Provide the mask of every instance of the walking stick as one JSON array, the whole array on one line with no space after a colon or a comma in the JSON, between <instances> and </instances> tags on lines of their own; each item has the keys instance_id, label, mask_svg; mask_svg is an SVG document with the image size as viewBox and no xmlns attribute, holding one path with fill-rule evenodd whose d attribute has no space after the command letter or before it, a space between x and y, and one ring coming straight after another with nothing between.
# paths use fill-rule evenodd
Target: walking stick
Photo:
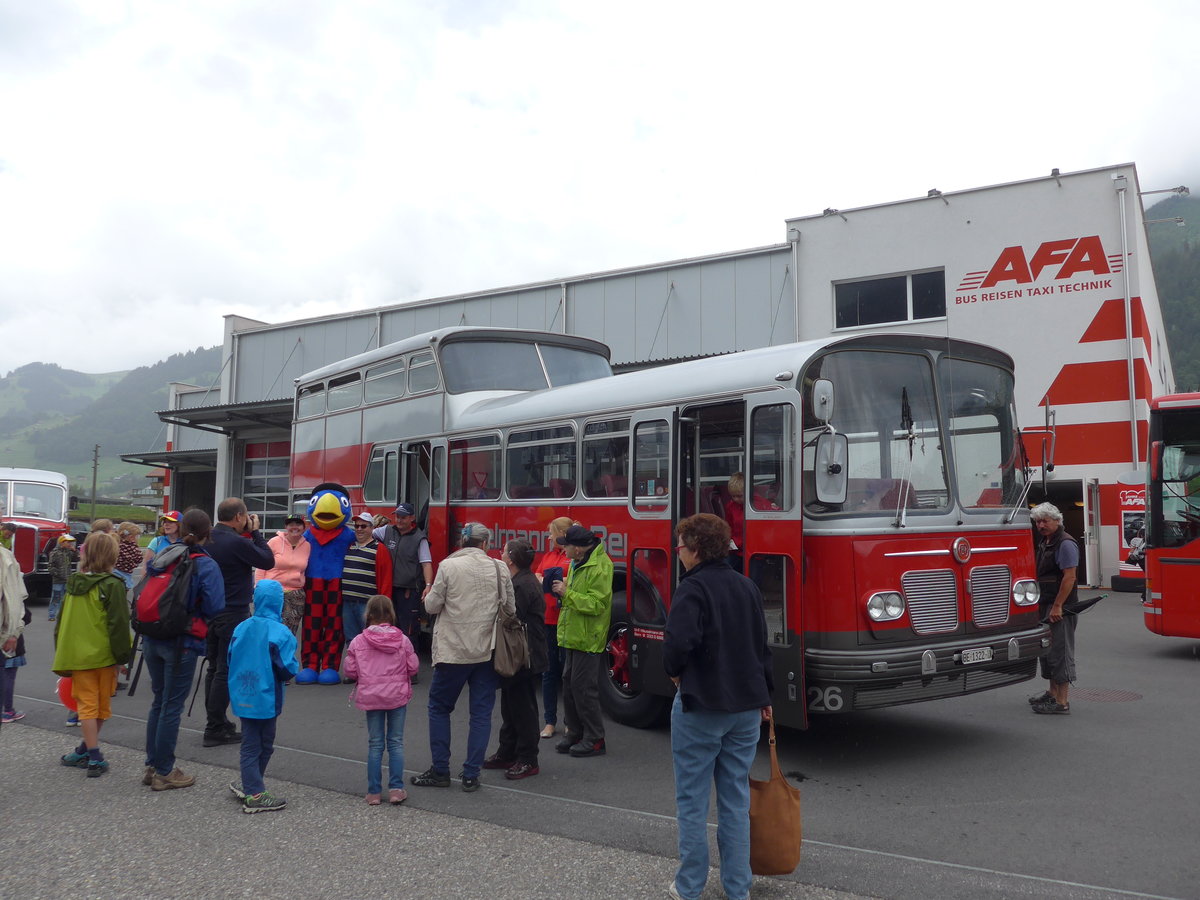
<instances>
[{"instance_id":1,"label":"walking stick","mask_svg":"<svg viewBox=\"0 0 1200 900\"><path fill-rule=\"evenodd\" d=\"M205 663L197 666L198 673L195 687L188 708L188 718L192 713L196 697L199 691L201 682L204 680L207 663L207 657L204 658Z\"/></svg>"},{"instance_id":2,"label":"walking stick","mask_svg":"<svg viewBox=\"0 0 1200 900\"><path fill-rule=\"evenodd\" d=\"M126 696L133 697L136 691L144 661L144 649L142 646L142 635L135 633L135 638L133 648L133 654L139 658L132 679L130 680ZM140 648L143 651L139 657L138 654Z\"/></svg>"}]
</instances>

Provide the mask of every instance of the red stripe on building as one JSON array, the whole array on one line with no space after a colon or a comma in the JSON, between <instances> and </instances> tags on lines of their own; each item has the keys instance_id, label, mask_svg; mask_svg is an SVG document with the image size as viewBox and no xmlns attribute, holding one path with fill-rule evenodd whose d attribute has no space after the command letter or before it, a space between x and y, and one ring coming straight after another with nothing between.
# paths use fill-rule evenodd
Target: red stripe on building
<instances>
[{"instance_id":1,"label":"red stripe on building","mask_svg":"<svg viewBox=\"0 0 1200 900\"><path fill-rule=\"evenodd\" d=\"M1128 400L1127 365L1125 359L1095 362L1066 364L1061 369L1039 405L1044 406L1048 404L1052 407L1070 404ZM1152 396L1151 379L1144 360L1136 359L1134 370L1136 399L1148 399Z\"/></svg>"},{"instance_id":2,"label":"red stripe on building","mask_svg":"<svg viewBox=\"0 0 1200 900\"><path fill-rule=\"evenodd\" d=\"M1080 343L1115 340L1122 340L1126 338L1124 307L1124 299L1117 298L1104 301L1081 338ZM1152 358L1151 338L1144 314L1140 297L1133 297L1131 309L1134 335L1141 338L1145 345L1148 358Z\"/></svg>"},{"instance_id":3,"label":"red stripe on building","mask_svg":"<svg viewBox=\"0 0 1200 900\"><path fill-rule=\"evenodd\" d=\"M1130 427L1127 421L1057 426L1053 461L1056 465L1093 465L1111 463L1130 463ZM1025 446L1032 466L1043 466L1043 437L1048 448L1049 437L1039 432L1025 435ZM1139 458L1145 459L1147 432L1147 424L1144 420L1137 423Z\"/></svg>"}]
</instances>

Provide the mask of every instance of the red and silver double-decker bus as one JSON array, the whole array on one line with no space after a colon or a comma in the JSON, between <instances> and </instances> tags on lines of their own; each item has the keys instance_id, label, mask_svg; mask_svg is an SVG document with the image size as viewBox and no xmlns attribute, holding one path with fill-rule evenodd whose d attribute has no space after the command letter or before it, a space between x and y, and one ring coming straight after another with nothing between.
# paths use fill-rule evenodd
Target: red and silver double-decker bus
<instances>
[{"instance_id":1,"label":"red and silver double-decker bus","mask_svg":"<svg viewBox=\"0 0 1200 900\"><path fill-rule=\"evenodd\" d=\"M1038 594L1024 500L1027 482L1014 408L1012 359L996 349L942 337L878 334L816 340L612 375L605 345L570 335L492 328L449 328L398 342L307 374L298 380L290 475L299 500L323 480L346 484L355 507L389 513L399 499L414 503L438 559L449 551L462 522L481 520L503 541L520 536L544 550L548 522L565 514L601 535L615 566L609 678L602 687L605 709L616 721L643 726L659 718L674 690L660 663L666 616L681 569L673 562L674 524L696 511L726 515L730 475L745 473L744 534L734 534L737 560L763 593L775 671L777 718L786 725L805 726L809 712L837 713L960 695L1030 679L1049 638L1036 613Z\"/></svg>"},{"instance_id":2,"label":"red and silver double-decker bus","mask_svg":"<svg viewBox=\"0 0 1200 900\"><path fill-rule=\"evenodd\" d=\"M1166 636L1200 638L1200 393L1161 396L1151 401L1148 436L1149 448L1146 486L1144 567L1145 579L1144 615L1146 627L1152 632Z\"/></svg>"},{"instance_id":3,"label":"red and silver double-decker bus","mask_svg":"<svg viewBox=\"0 0 1200 900\"><path fill-rule=\"evenodd\" d=\"M67 500L68 482L66 476L56 472L26 468L0 467L0 521L15 523L17 527L11 548L23 574L30 597L50 594L49 554L60 536L67 533Z\"/></svg>"}]
</instances>

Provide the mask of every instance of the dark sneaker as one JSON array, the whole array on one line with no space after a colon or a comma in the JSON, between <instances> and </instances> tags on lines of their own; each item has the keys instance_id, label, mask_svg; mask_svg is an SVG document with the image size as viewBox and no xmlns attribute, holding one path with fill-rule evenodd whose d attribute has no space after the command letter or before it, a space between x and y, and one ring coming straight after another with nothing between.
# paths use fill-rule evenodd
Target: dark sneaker
<instances>
[{"instance_id":1,"label":"dark sneaker","mask_svg":"<svg viewBox=\"0 0 1200 900\"><path fill-rule=\"evenodd\" d=\"M505 773L505 778L511 780L519 780L539 774L539 766L527 763L517 763L508 769Z\"/></svg>"},{"instance_id":2,"label":"dark sneaker","mask_svg":"<svg viewBox=\"0 0 1200 900\"><path fill-rule=\"evenodd\" d=\"M502 758L498 753L490 756L483 762L482 767L484 769L498 770L503 769L508 769L513 766L515 761L511 759Z\"/></svg>"},{"instance_id":3,"label":"dark sneaker","mask_svg":"<svg viewBox=\"0 0 1200 900\"><path fill-rule=\"evenodd\" d=\"M1053 700L1053 697L1048 690L1038 695L1028 697L1028 703L1031 705L1039 705Z\"/></svg>"},{"instance_id":4,"label":"dark sneaker","mask_svg":"<svg viewBox=\"0 0 1200 900\"><path fill-rule=\"evenodd\" d=\"M240 783L236 782L230 782L228 786L230 790L238 800L246 800L247 795Z\"/></svg>"},{"instance_id":5,"label":"dark sneaker","mask_svg":"<svg viewBox=\"0 0 1200 900\"><path fill-rule=\"evenodd\" d=\"M464 792L474 792L479 790L480 786L480 781L478 777L468 777L464 775L461 779L461 787Z\"/></svg>"},{"instance_id":6,"label":"dark sneaker","mask_svg":"<svg viewBox=\"0 0 1200 900\"><path fill-rule=\"evenodd\" d=\"M570 751L571 756L579 757L582 756L605 756L604 737L589 744L580 743L572 745Z\"/></svg>"},{"instance_id":7,"label":"dark sneaker","mask_svg":"<svg viewBox=\"0 0 1200 900\"><path fill-rule=\"evenodd\" d=\"M89 761L87 765L87 777L91 778L95 778L99 777L109 770L109 763L105 760L98 761Z\"/></svg>"},{"instance_id":8,"label":"dark sneaker","mask_svg":"<svg viewBox=\"0 0 1200 900\"><path fill-rule=\"evenodd\" d=\"M606 751L604 738L590 743L586 743L581 741L573 745L569 749L569 754L573 757L579 758L605 755Z\"/></svg>"},{"instance_id":9,"label":"dark sneaker","mask_svg":"<svg viewBox=\"0 0 1200 900\"><path fill-rule=\"evenodd\" d=\"M558 753L565 754L569 753L571 749L576 743L577 739L568 735L556 743L555 749Z\"/></svg>"},{"instance_id":10,"label":"dark sneaker","mask_svg":"<svg viewBox=\"0 0 1200 900\"><path fill-rule=\"evenodd\" d=\"M73 751L61 757L61 765L69 767L87 768L90 759L87 753L80 753Z\"/></svg>"},{"instance_id":11,"label":"dark sneaker","mask_svg":"<svg viewBox=\"0 0 1200 900\"><path fill-rule=\"evenodd\" d=\"M142 780L142 784L146 786L150 786L156 773L154 767L147 765L145 768L144 774Z\"/></svg>"},{"instance_id":12,"label":"dark sneaker","mask_svg":"<svg viewBox=\"0 0 1200 900\"><path fill-rule=\"evenodd\" d=\"M1051 702L1049 703L1036 705L1032 707L1032 711L1037 714L1056 715L1070 715L1070 709L1069 704L1065 705L1058 704L1057 702Z\"/></svg>"},{"instance_id":13,"label":"dark sneaker","mask_svg":"<svg viewBox=\"0 0 1200 900\"><path fill-rule=\"evenodd\" d=\"M437 771L431 767L424 772L418 775L412 776L410 783L416 786L429 787L449 787L451 782L449 773L442 773Z\"/></svg>"},{"instance_id":14,"label":"dark sneaker","mask_svg":"<svg viewBox=\"0 0 1200 900\"><path fill-rule=\"evenodd\" d=\"M240 732L221 731L217 732L204 732L202 743L204 747L212 747L230 744L240 744L241 740L241 736Z\"/></svg>"},{"instance_id":15,"label":"dark sneaker","mask_svg":"<svg viewBox=\"0 0 1200 900\"><path fill-rule=\"evenodd\" d=\"M156 773L152 780L151 787L152 791L163 791L173 789L187 788L195 784L195 777L184 773L178 768L174 768L167 776L161 776Z\"/></svg>"},{"instance_id":16,"label":"dark sneaker","mask_svg":"<svg viewBox=\"0 0 1200 900\"><path fill-rule=\"evenodd\" d=\"M243 802L243 813L250 814L281 810L286 807L286 799L274 796L265 790L259 794L247 795Z\"/></svg>"}]
</instances>

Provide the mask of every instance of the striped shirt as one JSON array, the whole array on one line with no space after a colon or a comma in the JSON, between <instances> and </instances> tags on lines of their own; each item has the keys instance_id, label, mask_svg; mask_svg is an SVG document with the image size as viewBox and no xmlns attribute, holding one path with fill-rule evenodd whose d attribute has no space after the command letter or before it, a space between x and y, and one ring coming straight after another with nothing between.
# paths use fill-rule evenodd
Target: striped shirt
<instances>
[{"instance_id":1,"label":"striped shirt","mask_svg":"<svg viewBox=\"0 0 1200 900\"><path fill-rule=\"evenodd\" d=\"M372 540L364 545L354 544L347 550L341 584L342 595L345 600L364 603L372 596L380 592L377 585L376 572L376 552L378 545L376 541Z\"/></svg>"}]
</instances>

